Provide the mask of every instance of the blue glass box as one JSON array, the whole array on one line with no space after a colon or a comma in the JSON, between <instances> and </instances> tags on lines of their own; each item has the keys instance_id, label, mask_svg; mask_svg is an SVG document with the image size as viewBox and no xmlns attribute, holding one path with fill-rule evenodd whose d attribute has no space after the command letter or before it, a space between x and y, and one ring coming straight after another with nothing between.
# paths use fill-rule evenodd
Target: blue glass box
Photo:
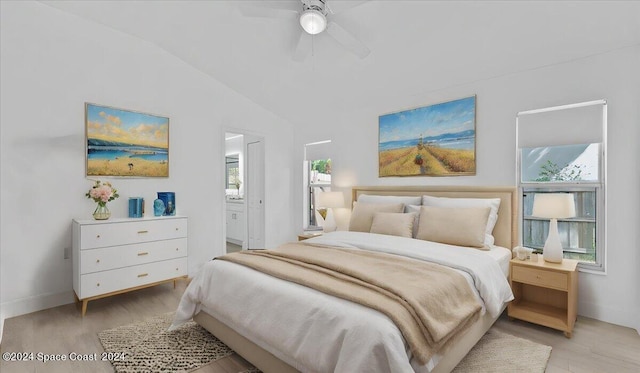
<instances>
[{"instance_id":1,"label":"blue glass box","mask_svg":"<svg viewBox=\"0 0 640 373\"><path fill-rule=\"evenodd\" d=\"M144 199L140 197L132 197L130 198L129 199L129 218L142 218L144 214Z\"/></svg>"}]
</instances>

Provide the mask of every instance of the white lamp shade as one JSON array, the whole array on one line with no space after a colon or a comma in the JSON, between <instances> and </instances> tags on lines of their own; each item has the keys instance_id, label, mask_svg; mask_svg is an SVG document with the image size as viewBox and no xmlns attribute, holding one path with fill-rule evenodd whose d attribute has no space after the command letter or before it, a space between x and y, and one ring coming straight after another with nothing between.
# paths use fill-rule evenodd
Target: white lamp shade
<instances>
[{"instance_id":1,"label":"white lamp shade","mask_svg":"<svg viewBox=\"0 0 640 373\"><path fill-rule=\"evenodd\" d=\"M575 208L574 195L570 193L537 193L534 197L532 216L551 219L554 218L558 219L574 217L575 215Z\"/></svg>"},{"instance_id":2,"label":"white lamp shade","mask_svg":"<svg viewBox=\"0 0 640 373\"><path fill-rule=\"evenodd\" d=\"M319 33L325 30L327 25L326 17L321 12L312 9L308 9L302 13L299 20L302 27L308 34L314 35Z\"/></svg>"},{"instance_id":3,"label":"white lamp shade","mask_svg":"<svg viewBox=\"0 0 640 373\"><path fill-rule=\"evenodd\" d=\"M340 208L344 207L344 196L342 192L323 192L318 194L317 199L317 206L327 208Z\"/></svg>"}]
</instances>

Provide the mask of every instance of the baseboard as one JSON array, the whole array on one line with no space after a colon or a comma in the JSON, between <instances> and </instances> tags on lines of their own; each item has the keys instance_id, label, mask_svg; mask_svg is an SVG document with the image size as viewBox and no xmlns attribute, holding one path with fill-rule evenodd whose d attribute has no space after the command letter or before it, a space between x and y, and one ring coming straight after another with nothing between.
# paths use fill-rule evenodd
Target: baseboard
<instances>
[{"instance_id":1,"label":"baseboard","mask_svg":"<svg viewBox=\"0 0 640 373\"><path fill-rule=\"evenodd\" d=\"M59 293L51 293L28 297L6 302L0 304L0 341L1 343L4 323L4 320L10 318L67 304L74 302L73 290Z\"/></svg>"}]
</instances>

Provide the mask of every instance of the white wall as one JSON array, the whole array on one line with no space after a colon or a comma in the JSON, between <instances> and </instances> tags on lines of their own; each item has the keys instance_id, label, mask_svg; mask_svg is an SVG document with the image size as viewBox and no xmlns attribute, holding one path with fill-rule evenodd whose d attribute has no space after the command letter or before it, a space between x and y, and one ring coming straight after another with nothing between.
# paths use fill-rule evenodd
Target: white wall
<instances>
[{"instance_id":1,"label":"white wall","mask_svg":"<svg viewBox=\"0 0 640 373\"><path fill-rule=\"evenodd\" d=\"M156 197L155 192L163 190L175 191L178 214L189 216L189 274L193 275L205 261L223 253L224 169L224 130L232 128L265 136L265 163L278 166L266 173L265 205L277 219L267 220L265 245L272 246L295 238L290 201L293 143L292 128L290 124L157 47L149 43L36 2L1 2L1 151L0 326L5 318L46 308L73 301L71 259L64 259L64 249L71 246L71 218L90 218L96 204L83 196L93 183L85 178L84 102L90 102L162 115L170 118L170 178L110 179L121 195L108 205L114 217L126 217L128 196L143 196L147 202L146 211L152 211L151 203Z\"/></svg>"},{"instance_id":2,"label":"white wall","mask_svg":"<svg viewBox=\"0 0 640 373\"><path fill-rule=\"evenodd\" d=\"M640 329L640 270L640 169L639 165L640 151L640 45L566 63L479 81L436 91L425 90L424 94L401 96L383 101L373 99L368 107L355 110L346 115L328 117L330 110L316 124L316 128L296 128L296 163L301 164L303 143L330 138L333 142L335 153L331 155L334 185L345 189L345 197L349 198L348 188L354 185L515 185L515 116L518 111L600 99L608 99L609 127L609 180L607 198L608 210L607 275L579 274L579 314L605 321ZM378 115L469 96L477 94L477 175L466 177L434 177L378 178ZM302 203L296 207L296 222L302 221ZM302 175L298 172L296 179L301 181ZM419 81L420 73L414 77Z\"/></svg>"}]
</instances>

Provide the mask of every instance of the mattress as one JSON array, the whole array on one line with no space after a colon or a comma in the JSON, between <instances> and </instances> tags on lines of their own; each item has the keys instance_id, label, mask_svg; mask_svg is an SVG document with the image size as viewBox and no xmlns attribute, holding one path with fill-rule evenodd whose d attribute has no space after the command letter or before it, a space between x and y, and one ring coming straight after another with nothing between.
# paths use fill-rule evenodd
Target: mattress
<instances>
[{"instance_id":1,"label":"mattress","mask_svg":"<svg viewBox=\"0 0 640 373\"><path fill-rule=\"evenodd\" d=\"M437 355L425 365L419 365L412 356L399 330L388 317L372 309L258 272L243 266L223 261L213 261L206 264L187 289L179 306L174 325L187 321L200 311L204 311L281 360L302 372L322 371L331 372L375 371L396 372L430 372L443 356ZM503 261L508 250L504 248L486 251L457 247L404 238L352 232L336 232L308 240L308 244L325 244L369 250L386 250L390 247L400 255L415 256L424 259L427 246L435 246L432 250L448 253L462 253L463 257L455 256L452 265L465 276L470 286L474 286L477 298L487 312L481 320L494 320L513 297L499 262ZM465 262L482 262L481 272L492 272L473 275L462 269Z\"/></svg>"}]
</instances>

